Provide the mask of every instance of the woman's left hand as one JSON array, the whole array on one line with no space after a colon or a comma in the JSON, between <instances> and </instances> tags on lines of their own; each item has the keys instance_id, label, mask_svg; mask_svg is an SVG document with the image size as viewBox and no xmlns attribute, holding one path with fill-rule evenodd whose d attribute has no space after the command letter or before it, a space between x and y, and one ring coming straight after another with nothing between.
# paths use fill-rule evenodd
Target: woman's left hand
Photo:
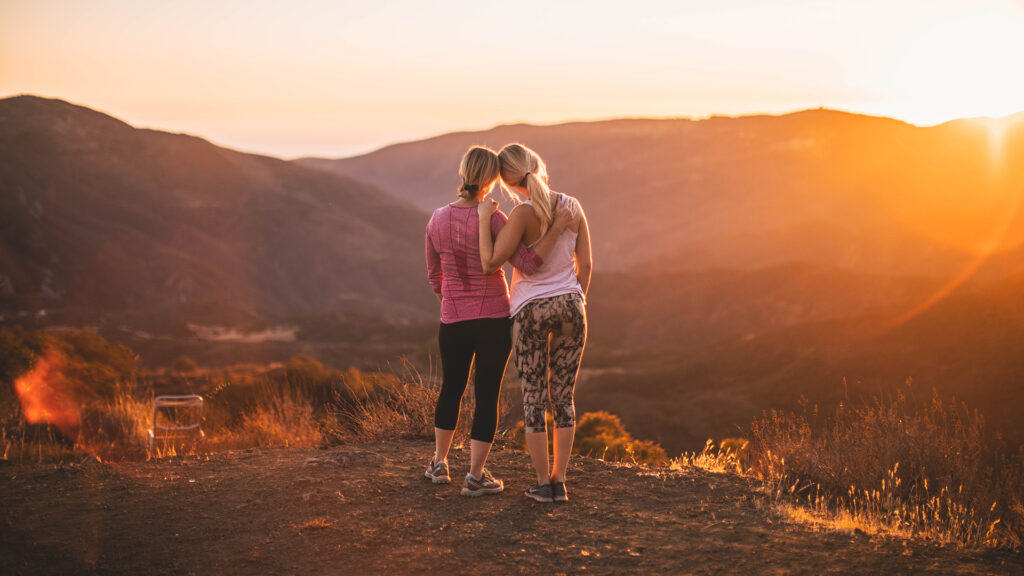
<instances>
[{"instance_id":1,"label":"woman's left hand","mask_svg":"<svg viewBox=\"0 0 1024 576\"><path fill-rule=\"evenodd\" d=\"M481 220L487 219L497 211L499 206L498 202L492 199L483 199L478 205L478 215Z\"/></svg>"},{"instance_id":2,"label":"woman's left hand","mask_svg":"<svg viewBox=\"0 0 1024 576\"><path fill-rule=\"evenodd\" d=\"M577 219L577 215L574 210L575 206L563 204L558 206L552 225L552 228L559 233L564 230L569 226L575 223Z\"/></svg>"}]
</instances>

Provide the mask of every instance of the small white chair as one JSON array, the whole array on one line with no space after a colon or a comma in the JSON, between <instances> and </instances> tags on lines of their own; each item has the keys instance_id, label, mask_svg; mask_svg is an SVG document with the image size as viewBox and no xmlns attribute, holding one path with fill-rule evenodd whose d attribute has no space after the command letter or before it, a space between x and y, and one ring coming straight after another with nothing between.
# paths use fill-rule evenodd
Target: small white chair
<instances>
[{"instance_id":1,"label":"small white chair","mask_svg":"<svg viewBox=\"0 0 1024 576\"><path fill-rule=\"evenodd\" d=\"M148 430L148 445L151 450L157 441L198 440L205 436L201 428L203 405L203 398L198 395L161 395L155 397L153 403L152 428ZM168 408L195 408L195 418L185 423L161 424L157 420L161 410Z\"/></svg>"}]
</instances>

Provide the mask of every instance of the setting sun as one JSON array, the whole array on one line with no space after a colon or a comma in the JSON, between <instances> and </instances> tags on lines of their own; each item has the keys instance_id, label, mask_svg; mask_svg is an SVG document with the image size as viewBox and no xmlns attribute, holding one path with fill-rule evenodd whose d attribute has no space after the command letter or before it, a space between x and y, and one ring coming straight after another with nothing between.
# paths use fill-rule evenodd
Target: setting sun
<instances>
[{"instance_id":1,"label":"setting sun","mask_svg":"<svg viewBox=\"0 0 1024 576\"><path fill-rule=\"evenodd\" d=\"M1024 83L1015 66L1024 49L1024 5L1006 0L907 2L754 2L705 3L650 0L628 5L605 2L581 5L522 0L514 26L503 24L512 18L505 8L461 0L432 5L406 0L371 3L312 2L297 10L269 0L240 3L179 2L173 5L116 1L82 5L14 0L4 3L0 39L0 94L31 93L57 96L118 112L132 124L201 134L223 145L287 157L348 155L451 130L480 129L501 123L545 123L617 117L702 117L718 114L781 113L822 106L897 118L924 126L974 115L1000 116L1024 110Z\"/></svg>"},{"instance_id":2,"label":"setting sun","mask_svg":"<svg viewBox=\"0 0 1024 576\"><path fill-rule=\"evenodd\" d=\"M1024 11L1019 6L998 12L994 11L938 23L912 38L906 51L897 61L892 80L893 87L900 109L897 115L919 123L930 124L958 117L986 116L995 118L1024 111L1024 76L1020 72L1017 60L1024 52Z\"/></svg>"}]
</instances>

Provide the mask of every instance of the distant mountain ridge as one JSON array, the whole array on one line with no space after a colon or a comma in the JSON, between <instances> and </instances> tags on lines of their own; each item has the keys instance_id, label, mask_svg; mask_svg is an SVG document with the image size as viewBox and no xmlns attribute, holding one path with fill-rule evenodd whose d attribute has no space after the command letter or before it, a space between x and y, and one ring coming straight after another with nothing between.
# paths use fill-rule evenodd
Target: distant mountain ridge
<instances>
[{"instance_id":1,"label":"distant mountain ridge","mask_svg":"<svg viewBox=\"0 0 1024 576\"><path fill-rule=\"evenodd\" d=\"M68 322L120 321L149 329L180 327L187 321L230 324L271 322L294 317L331 312L374 313L394 321L424 320L432 315L432 299L425 286L421 231L428 215L372 185L272 158L232 151L191 136L135 128L108 115L62 101L29 96L0 99L0 260L0 313L9 317L46 310Z\"/></svg>"},{"instance_id":2,"label":"distant mountain ridge","mask_svg":"<svg viewBox=\"0 0 1024 576\"><path fill-rule=\"evenodd\" d=\"M471 143L497 147L518 140L536 149L549 164L552 187L581 198L593 227L596 269L624 270L638 266L696 270L711 267L753 269L799 260L887 273L902 272L945 275L964 266L974 244L984 243L1009 211L1008 186L1024 180L1021 163L1009 162L998 181L990 179L988 150L992 140L985 120L963 120L925 129L891 119L827 110L811 110L778 116L713 117L705 120L669 119L630 119L572 123L550 126L508 125L477 132L461 132L390 146L362 156L338 159L306 158L298 162L369 181L427 210L452 199L458 185L456 171L459 156ZM1024 157L1024 120L1008 118L1004 135L1005 159ZM1024 242L1024 220L1018 216L999 245L1006 249ZM936 233L949 235L954 242L936 241Z\"/></svg>"}]
</instances>

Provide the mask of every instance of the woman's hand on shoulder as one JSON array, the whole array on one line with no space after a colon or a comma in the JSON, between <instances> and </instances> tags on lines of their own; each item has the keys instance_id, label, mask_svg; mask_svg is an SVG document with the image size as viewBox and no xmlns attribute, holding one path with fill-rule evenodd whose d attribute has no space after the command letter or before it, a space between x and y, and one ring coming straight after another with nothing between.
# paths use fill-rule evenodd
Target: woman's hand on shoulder
<instances>
[{"instance_id":1,"label":"woman's hand on shoulder","mask_svg":"<svg viewBox=\"0 0 1024 576\"><path fill-rule=\"evenodd\" d=\"M478 215L481 221L489 221L491 216L498 211L499 206L498 202L492 199L484 198L478 205Z\"/></svg>"},{"instance_id":2,"label":"woman's hand on shoulder","mask_svg":"<svg viewBox=\"0 0 1024 576\"><path fill-rule=\"evenodd\" d=\"M559 205L556 211L554 219L551 227L559 233L571 225L575 227L580 217L580 212L576 203L570 201Z\"/></svg>"},{"instance_id":3,"label":"woman's hand on shoulder","mask_svg":"<svg viewBox=\"0 0 1024 576\"><path fill-rule=\"evenodd\" d=\"M585 218L583 208L576 199L572 197L566 196L566 201L559 208L559 210L567 210L571 216L569 221L566 226L567 228L571 229L574 233L578 233L582 222Z\"/></svg>"}]
</instances>

